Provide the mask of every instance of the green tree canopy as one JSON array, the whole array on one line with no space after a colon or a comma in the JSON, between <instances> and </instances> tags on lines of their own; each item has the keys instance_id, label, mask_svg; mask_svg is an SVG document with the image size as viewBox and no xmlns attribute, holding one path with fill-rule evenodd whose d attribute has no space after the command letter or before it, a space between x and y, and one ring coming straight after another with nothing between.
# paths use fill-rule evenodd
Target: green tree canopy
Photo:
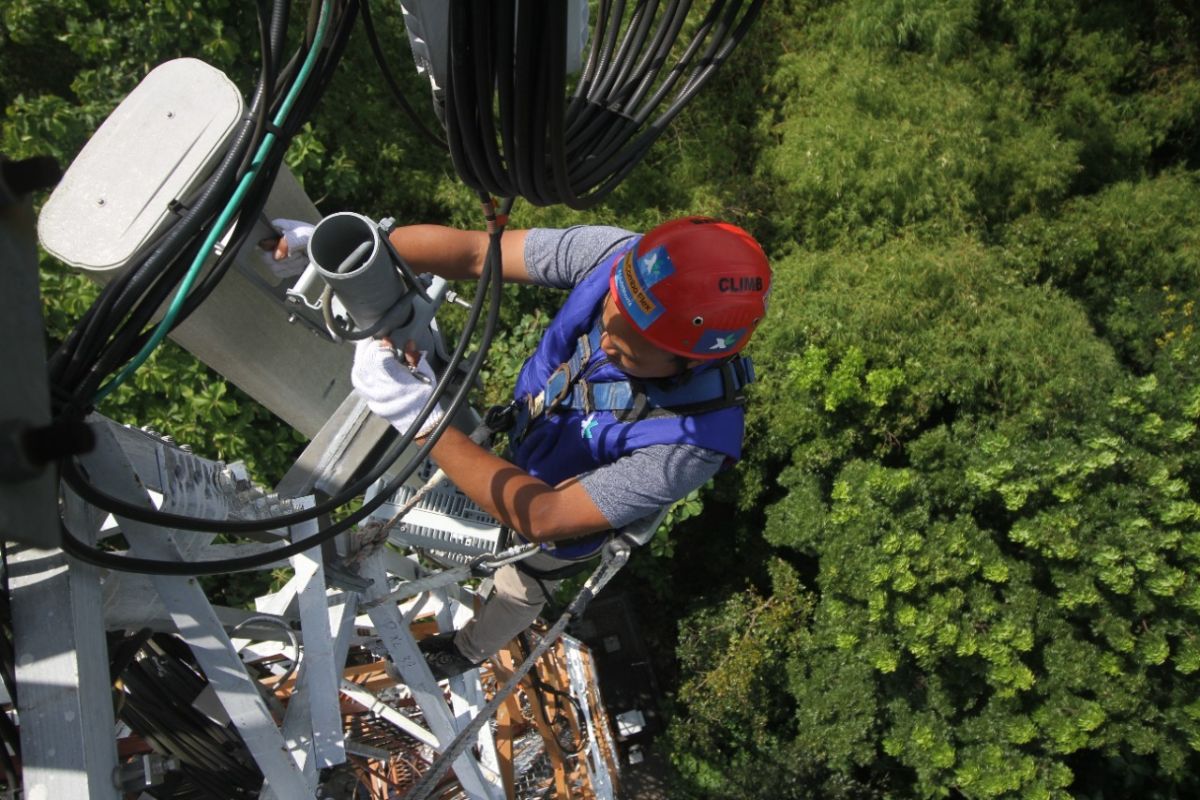
<instances>
[{"instance_id":1,"label":"green tree canopy","mask_svg":"<svg viewBox=\"0 0 1200 800\"><path fill-rule=\"evenodd\" d=\"M639 229L684 213L712 213L746 226L761 239L776 268L770 313L751 350L758 366L745 459L677 513L681 521L630 567L623 584L644 599L645 621L670 681L672 721L664 743L678 772L673 798L1186 798L1200 793L1200 447L1200 341L1195 334L1200 268L1200 10L1174 0L782 0L767 5L750 38L610 200L590 215L517 205L514 225L617 224ZM248 91L257 67L253 9L239 3L14 0L0 13L0 147L10 156L50 153L67 162L107 112L159 61L184 54L210 60ZM472 195L456 183L447 155L429 150L393 108L359 31L311 124L293 143L288 162L322 209L480 227ZM219 456L255 459L266 474L286 463L296 439L177 351L166 351L104 410L169 430ZM555 295L507 289L503 331L491 354L488 394L499 397L558 303ZM84 283L47 259L43 266L49 335L60 337L90 297ZM424 99L394 3L377 3L376 17L396 72L413 98Z\"/></svg>"}]
</instances>

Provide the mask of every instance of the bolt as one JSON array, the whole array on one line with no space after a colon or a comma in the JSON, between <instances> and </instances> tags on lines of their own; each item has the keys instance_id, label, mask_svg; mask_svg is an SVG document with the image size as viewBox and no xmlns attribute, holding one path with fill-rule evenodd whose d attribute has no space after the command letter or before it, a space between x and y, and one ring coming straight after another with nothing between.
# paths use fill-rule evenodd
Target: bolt
<instances>
[{"instance_id":1,"label":"bolt","mask_svg":"<svg viewBox=\"0 0 1200 800\"><path fill-rule=\"evenodd\" d=\"M106 201L105 198L100 198L97 202L97 206L102 207L106 205Z\"/></svg>"}]
</instances>

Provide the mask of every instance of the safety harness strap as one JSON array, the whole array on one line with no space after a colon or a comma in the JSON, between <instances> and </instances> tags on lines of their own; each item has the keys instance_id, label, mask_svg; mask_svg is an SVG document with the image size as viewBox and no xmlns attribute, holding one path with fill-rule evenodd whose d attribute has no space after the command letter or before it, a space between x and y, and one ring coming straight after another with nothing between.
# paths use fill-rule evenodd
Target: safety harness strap
<instances>
[{"instance_id":1,"label":"safety harness strap","mask_svg":"<svg viewBox=\"0 0 1200 800\"><path fill-rule=\"evenodd\" d=\"M625 422L661 416L675 416L699 413L744 404L746 397L744 389L753 379L753 366L747 357L739 357L714 369L690 375L685 382L677 386L666 388L634 379L616 382L592 384L580 379L573 387L571 399L562 406L583 410L589 413L594 410L612 411L619 421Z\"/></svg>"},{"instance_id":2,"label":"safety harness strap","mask_svg":"<svg viewBox=\"0 0 1200 800\"><path fill-rule=\"evenodd\" d=\"M631 378L627 380L592 383L586 377L606 362L599 358L592 364L592 356L598 349L602 331L598 320L589 332L580 337L571 357L553 372L540 393L526 397L511 435L519 440L530 423L548 412L567 409L589 413L596 411L610 411L619 421L628 422L657 417L696 414L745 404L745 387L755 379L752 361L746 356L738 356L722 363L716 368L687 374L680 382L670 385Z\"/></svg>"}]
</instances>

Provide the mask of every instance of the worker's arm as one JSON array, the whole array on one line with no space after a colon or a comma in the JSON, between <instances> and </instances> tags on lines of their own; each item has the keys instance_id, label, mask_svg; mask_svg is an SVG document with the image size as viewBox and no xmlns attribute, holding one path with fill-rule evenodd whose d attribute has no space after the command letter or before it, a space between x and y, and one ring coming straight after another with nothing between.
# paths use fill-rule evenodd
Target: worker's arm
<instances>
[{"instance_id":1,"label":"worker's arm","mask_svg":"<svg viewBox=\"0 0 1200 800\"><path fill-rule=\"evenodd\" d=\"M477 280L483 272L490 237L485 231L466 231L443 226L423 224L398 227L389 236L391 243L416 273L431 273L449 280ZM502 274L505 282L532 283L523 257L527 230L506 230L501 237Z\"/></svg>"},{"instance_id":2,"label":"worker's arm","mask_svg":"<svg viewBox=\"0 0 1200 800\"><path fill-rule=\"evenodd\" d=\"M471 441L469 437L454 428L448 428L433 447L431 456L465 495L530 541L541 542L573 537L608 529L612 526L591 499L586 489L573 479L556 486L549 485ZM410 341L399 354L385 338L380 341L364 341L357 344L351 378L355 389L367 402L370 409L401 431L411 430L432 390L435 375ZM441 416L441 411L435 411L425 420L416 437L420 441L434 428Z\"/></svg>"},{"instance_id":3,"label":"worker's arm","mask_svg":"<svg viewBox=\"0 0 1200 800\"><path fill-rule=\"evenodd\" d=\"M466 231L438 225L421 224L395 228L389 236L390 242L416 273L430 273L449 280L476 280L483 274L490 236L484 231ZM278 238L261 240L259 247L273 254L274 261L282 261L295 251L306 249L314 228L311 224L285 219L277 219L272 222L282 233ZM532 284L523 253L527 230L506 230L501 237L502 276L505 282Z\"/></svg>"},{"instance_id":4,"label":"worker's arm","mask_svg":"<svg viewBox=\"0 0 1200 800\"><path fill-rule=\"evenodd\" d=\"M437 464L460 490L485 510L532 542L539 543L575 537L609 529L611 525L576 479L570 479L556 486L551 486L473 442L467 435L451 426L437 441L431 454Z\"/></svg>"}]
</instances>

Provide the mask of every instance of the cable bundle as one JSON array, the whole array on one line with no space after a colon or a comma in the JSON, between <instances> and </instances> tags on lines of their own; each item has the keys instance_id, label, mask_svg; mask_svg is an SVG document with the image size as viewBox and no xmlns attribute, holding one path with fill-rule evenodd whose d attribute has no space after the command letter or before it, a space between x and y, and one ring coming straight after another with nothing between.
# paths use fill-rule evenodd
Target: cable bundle
<instances>
[{"instance_id":1,"label":"cable bundle","mask_svg":"<svg viewBox=\"0 0 1200 800\"><path fill-rule=\"evenodd\" d=\"M762 7L762 0L715 0L675 62L663 73L692 4L689 0L670 0L660 17L661 0L638 0L621 35L621 24L628 11L625 0L602 0L598 6L588 59L568 105L566 97L566 51L567 3L556 0L541 2L450 0L450 46L445 115L448 144L458 175L475 190L502 197L520 196L539 206L562 203L576 209L586 209L606 198L647 153L654 141L741 41Z\"/></svg>"},{"instance_id":2,"label":"cable bundle","mask_svg":"<svg viewBox=\"0 0 1200 800\"><path fill-rule=\"evenodd\" d=\"M327 85L346 45L359 7L357 0L313 0L305 42L285 66L279 67L288 12L288 0L276 0L271 9L258 0L263 57L260 78L246 119L218 168L186 206L185 214L150 247L148 255L107 286L49 362L56 416L69 419L83 416L100 394L141 362L136 360L205 299L230 266L255 224L280 166L287 142L304 122ZM360 496L392 467L436 404L451 391L450 376L456 376L456 386L442 420L416 456L371 500L353 513L305 538L255 556L192 562L163 561L125 556L89 546L61 525L62 548L79 559L110 569L155 574L202 575L258 568L303 551L352 528L383 504L421 463L464 402L479 373L499 319L501 292L500 238L504 230L488 200L489 242L484 269L463 333L433 393L409 434L394 438L371 468L329 499L305 511L257 521L244 522L196 518L163 512L121 500L96 490L78 463L69 458L62 462L62 479L86 501L119 516L164 527L238 536L283 528L325 516ZM183 282L217 237L219 215L228 214L235 185L244 190L232 238L210 273L189 293ZM178 316L165 319L154 333L142 329L173 291L181 301ZM476 352L467 360L464 355L483 317L483 329ZM103 388L101 382L124 363L124 372Z\"/></svg>"}]
</instances>

